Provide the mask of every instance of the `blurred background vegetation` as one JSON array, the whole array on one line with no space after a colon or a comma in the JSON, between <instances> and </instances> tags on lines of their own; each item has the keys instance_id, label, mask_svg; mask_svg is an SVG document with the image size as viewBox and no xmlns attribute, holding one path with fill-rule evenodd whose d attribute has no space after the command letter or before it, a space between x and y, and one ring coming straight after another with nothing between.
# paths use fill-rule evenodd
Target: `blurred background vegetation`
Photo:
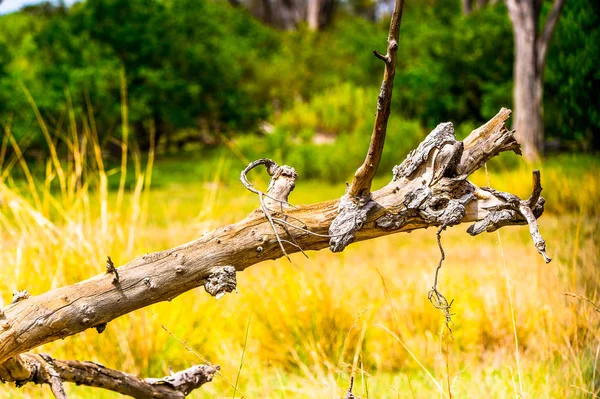
<instances>
[{"instance_id":1,"label":"blurred background vegetation","mask_svg":"<svg viewBox=\"0 0 600 399\"><path fill-rule=\"evenodd\" d=\"M0 123L10 125L15 139L28 149L27 156L45 160L49 153L33 108L33 101L50 127L58 133L66 131L72 119L79 125L95 123L101 146L118 159L118 141L122 139L121 90L123 79L127 87L131 134L142 151L149 150L149 124L155 125L158 154L223 145L226 139L241 138L249 158L281 151L282 160L296 165L302 176L340 178L349 174L363 153L348 154L346 145L331 147L314 145L338 140L347 143L369 134L382 72L381 64L370 51L384 48L387 32L386 3L355 0L336 3L321 11L318 29L311 29L305 19L287 21L282 7L265 16L261 6L270 2L229 3L225 1L189 0L151 1L139 0L89 0L71 5L48 3L25 7L22 11L0 16ZM401 154L412 148L421 136L441 121L452 121L463 135L495 114L501 106L512 107L513 34L505 4L492 1L467 13L459 1L408 1L403 19L390 134L390 146ZM594 0L568 0L551 43L545 74L545 125L548 150L597 151L600 147L600 6ZM335 156L352 159L336 176L324 176L330 168L318 162ZM288 161L287 156L297 150L303 153ZM270 133L267 144L261 140Z\"/></svg>"},{"instance_id":2,"label":"blurred background vegetation","mask_svg":"<svg viewBox=\"0 0 600 399\"><path fill-rule=\"evenodd\" d=\"M107 254L120 266L139 255L179 245L223 224L236 222L258 207L257 200L238 183L239 172L248 161L265 156L296 167L301 179L290 200L297 204L341 197L345 182L364 158L371 131L383 67L370 50L384 50L388 26L386 1L322 1L326 6L316 20L294 16L286 6L295 2L272 0L273 10L260 1L156 0L89 0L68 6L45 3L0 16L0 291L5 302L15 290L27 289L33 296L102 273ZM191 397L302 398L339 398L347 390L349 375L356 375L355 393L364 398L462 397L467 398L593 398L599 395L600 313L582 297L599 302L600 162L595 152L600 148L600 6L594 0L567 0L550 47L545 73L544 119L549 156L531 165L505 153L473 176L473 182L527 197L531 189L531 168L541 168L546 210L539 223L554 262L547 266L536 252L526 227L503 228L500 233L469 237L460 225L444 234L446 259L440 282L448 298L454 298L454 341L447 336L442 315L426 300L439 254L433 230L390 236L352 246L339 255L323 251L250 268L238 276L240 292L216 302L200 289L137 311L109 323L103 335L93 330L38 348L58 358L96 361L137 375L158 377L206 360L222 366L221 374ZM394 98L377 188L391 179L391 169L439 122L452 121L460 138L512 102L513 36L506 6L500 1L407 1L402 25ZM45 387L26 386L21 389L0 385L0 398L47 398ZM68 385L70 398L117 398L114 393ZM266 186L267 178L255 172L251 180Z\"/></svg>"}]
</instances>

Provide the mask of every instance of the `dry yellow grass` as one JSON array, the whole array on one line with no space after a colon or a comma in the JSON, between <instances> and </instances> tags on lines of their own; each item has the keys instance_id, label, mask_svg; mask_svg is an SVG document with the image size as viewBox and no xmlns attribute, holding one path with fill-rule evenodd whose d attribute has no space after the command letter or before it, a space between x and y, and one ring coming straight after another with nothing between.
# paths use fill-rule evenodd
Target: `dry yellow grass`
<instances>
[{"instance_id":1,"label":"dry yellow grass","mask_svg":"<svg viewBox=\"0 0 600 399\"><path fill-rule=\"evenodd\" d=\"M563 291L581 294L597 302L600 273L598 267L598 166L571 176L556 164L540 166L549 210L539 221L554 261L546 266L532 244L525 226L501 229L503 258L496 233L470 238L464 225L455 227L442 235L447 258L442 270L439 290L454 300L454 341L447 336L442 315L426 300L439 255L433 230L396 235L353 245L341 254L310 253L310 260L300 256L254 266L238 276L239 292L216 301L201 290L189 292L168 303L158 304L113 321L101 336L94 330L37 348L58 358L88 360L144 376L159 376L206 360L222 366L220 376L190 396L196 398L232 397L238 379L236 397L257 398L343 398L351 374L356 375L355 394L364 398L510 398L591 398L600 392L598 363L600 314L586 301L563 295ZM72 152L68 162L52 158L42 176L33 176L24 161L0 156L0 292L5 303L16 289L26 289L33 295L101 273L107 254L119 265L141 254L181 244L217 226L239 220L258 205L255 198L229 177L229 162L224 158L206 181L174 182L156 190L147 190L153 163L144 166L133 150L132 188L120 183L117 192L108 191L108 175L125 171L126 162L117 171L106 171L92 123L82 134L73 129L65 138ZM530 189L530 165L507 172L489 171L493 186L526 196ZM291 198L294 203L315 202L341 195L343 187L300 181ZM1 398L43 398L49 396L48 388L29 386L19 389L0 384ZM68 385L72 398L113 398L117 394ZM519 346L519 366L516 360L510 294ZM7 128L3 145L16 147ZM486 185L486 175L477 174L475 181ZM504 261L512 290L507 289Z\"/></svg>"}]
</instances>

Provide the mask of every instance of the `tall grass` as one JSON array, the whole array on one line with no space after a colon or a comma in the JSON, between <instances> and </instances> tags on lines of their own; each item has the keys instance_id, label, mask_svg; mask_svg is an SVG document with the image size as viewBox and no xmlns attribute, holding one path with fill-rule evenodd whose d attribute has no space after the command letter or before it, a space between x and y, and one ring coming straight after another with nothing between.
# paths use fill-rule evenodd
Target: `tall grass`
<instances>
[{"instance_id":1,"label":"tall grass","mask_svg":"<svg viewBox=\"0 0 600 399\"><path fill-rule=\"evenodd\" d=\"M102 335L93 330L38 348L60 358L98 361L110 367L145 376L160 376L205 360L222 365L221 375L190 396L198 399L242 395L247 398L343 398L351 375L355 377L354 394L364 398L504 398L519 395L532 398L589 398L600 393L597 365L600 351L599 314L587 301L562 294L567 291L600 303L597 240L600 228L595 200L599 196L598 163L578 158L541 163L549 210L539 221L554 262L544 265L524 227L504 228L502 235L504 257L500 256L495 235L469 237L460 225L443 234L446 258L439 283L445 294L454 300L454 341L444 335L444 317L426 300L439 254L434 232L424 231L390 236L351 246L339 255L323 251L300 257L253 266L237 277L240 292L216 301L200 290L186 293L169 303L157 304L112 321ZM91 110L78 121L73 114L66 132L48 128L45 135L51 158L39 168L26 162L27 141L16 142L7 123L0 148L0 292L6 303L12 291L26 289L33 295L101 273L108 254L120 265L139 255L186 242L219 225L237 221L259 205L236 181L237 165L231 158L197 159L153 163L153 149L145 166L134 145L121 143L122 154L128 153L128 161L108 166L95 126ZM530 190L530 167L489 168L492 186L527 196ZM299 180L291 199L295 203L315 202L340 196L345 186ZM47 398L47 389L30 385L20 389L0 385L3 395L12 398ZM117 398L117 394L68 385L71 398ZM162 188L148 190L153 176L163 176ZM512 384L517 372L521 374L522 390ZM519 367L515 369L515 334L518 341ZM176 181L169 168L177 169L182 178ZM511 277L511 288L506 285L504 266ZM474 179L485 186L485 176L477 174ZM46 123L31 101L42 127ZM110 180L119 182L111 192Z\"/></svg>"}]
</instances>

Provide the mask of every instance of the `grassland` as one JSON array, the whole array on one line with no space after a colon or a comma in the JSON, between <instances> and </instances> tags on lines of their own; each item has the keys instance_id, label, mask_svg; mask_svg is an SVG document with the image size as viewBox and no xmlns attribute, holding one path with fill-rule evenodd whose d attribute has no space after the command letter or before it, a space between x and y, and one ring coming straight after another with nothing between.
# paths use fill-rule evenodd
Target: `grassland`
<instances>
[{"instance_id":1,"label":"grassland","mask_svg":"<svg viewBox=\"0 0 600 399\"><path fill-rule=\"evenodd\" d=\"M351 373L356 377L354 393L363 398L591 398L599 396L600 312L585 300L564 295L571 292L599 302L599 229L600 163L595 157L571 155L552 158L539 165L548 209L539 222L554 261L546 266L533 246L526 227L509 227L495 233L470 238L461 224L442 235L447 258L442 270L440 290L453 300L453 340L448 335L442 315L426 300L439 254L433 230L394 235L350 246L342 253L318 252L257 265L238 275L239 292L217 301L200 289L114 320L101 335L93 330L36 349L59 358L89 360L142 376L159 376L206 361L221 365L221 373L213 382L189 395L193 398L343 398ZM106 254L120 265L137 256L187 242L220 225L235 222L257 207L257 201L235 178L243 162L238 154L226 152L204 156L184 154L148 165L136 156L128 160L129 174L123 185L118 171L103 165L100 154L74 151L67 166L49 162L41 173L28 173L27 165L5 159L0 170L0 292L6 303L13 291L24 288L34 295L102 273ZM497 162L474 176L474 181L526 197L530 190L530 164L505 169ZM340 197L345 185L300 180L290 199L296 205ZM0 385L1 398L48 398L49 389L30 385L19 389ZM83 387L67 386L72 398L116 398L117 394ZM374 186L382 186L387 177L381 176Z\"/></svg>"}]
</instances>

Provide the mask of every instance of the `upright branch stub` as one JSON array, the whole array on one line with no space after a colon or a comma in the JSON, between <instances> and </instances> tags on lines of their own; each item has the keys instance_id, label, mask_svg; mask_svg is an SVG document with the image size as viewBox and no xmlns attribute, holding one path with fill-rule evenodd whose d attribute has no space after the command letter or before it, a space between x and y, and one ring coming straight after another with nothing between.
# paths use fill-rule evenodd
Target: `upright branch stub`
<instances>
[{"instance_id":1,"label":"upright branch stub","mask_svg":"<svg viewBox=\"0 0 600 399\"><path fill-rule=\"evenodd\" d=\"M400 28L404 4L404 0L396 0L391 19L387 44L387 53L383 55L374 50L374 55L383 61L385 66L383 79L377 103L377 110L369 148L365 160L355 173L354 177L345 194L341 199L338 208L338 215L329 228L330 241L330 249L334 252L340 252L350 243L354 240L355 232L361 228L367 218L368 212L376 205L371 199L371 184L379 165L383 151L389 115L391 108L391 103Z\"/></svg>"},{"instance_id":2,"label":"upright branch stub","mask_svg":"<svg viewBox=\"0 0 600 399\"><path fill-rule=\"evenodd\" d=\"M267 207L280 206L289 206L288 199L289 195L295 187L295 181L298 177L294 168L286 165L279 166L277 163L267 158L262 158L252 162L241 172L240 179L243 185L250 191L260 196L264 196L264 202ZM259 165L264 165L268 173L271 178L268 189L266 193L256 189L247 179L247 173Z\"/></svg>"},{"instance_id":3,"label":"upright branch stub","mask_svg":"<svg viewBox=\"0 0 600 399\"><path fill-rule=\"evenodd\" d=\"M363 197L370 193L372 180L378 168L383 150L388 120L390 112L396 61L400 28L404 4L404 0L396 0L391 19L387 44L387 53L383 55L374 50L375 56L384 61L385 65L383 80L378 98L375 122L367 155L364 162L358 169L355 174L352 182L348 189L347 195L351 197Z\"/></svg>"},{"instance_id":4,"label":"upright branch stub","mask_svg":"<svg viewBox=\"0 0 600 399\"><path fill-rule=\"evenodd\" d=\"M113 276L113 283L118 283L119 279L119 275L117 270L110 256L107 256L106 271L108 274L112 274Z\"/></svg>"},{"instance_id":5,"label":"upright branch stub","mask_svg":"<svg viewBox=\"0 0 600 399\"><path fill-rule=\"evenodd\" d=\"M288 201L289 194L295 187L295 182L298 176L294 168L286 165L280 166L272 160L265 158L251 162L241 173L240 180L248 190L258 195L260 203L260 208L268 221L284 256L291 261L283 244L285 242L297 248L306 255L291 236L292 241L282 240L276 226L274 217L272 216L273 208L283 214L286 209L291 206ZM261 191L254 188L247 178L247 173L260 164L265 165L268 173L271 177L267 193ZM289 231L284 227L285 232L289 235Z\"/></svg>"}]
</instances>

